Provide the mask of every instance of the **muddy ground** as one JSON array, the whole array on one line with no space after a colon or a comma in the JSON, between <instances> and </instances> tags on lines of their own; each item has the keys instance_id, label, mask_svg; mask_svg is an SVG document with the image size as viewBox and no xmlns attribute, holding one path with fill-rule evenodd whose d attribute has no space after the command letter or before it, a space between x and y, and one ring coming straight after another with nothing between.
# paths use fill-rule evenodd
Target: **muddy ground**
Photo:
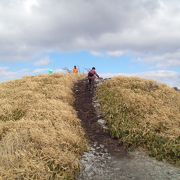
<instances>
[{"instance_id":1,"label":"muddy ground","mask_svg":"<svg viewBox=\"0 0 180 180\"><path fill-rule=\"evenodd\" d=\"M142 151L129 152L124 148L122 143L117 139L113 139L110 134L106 128L102 115L98 112L99 106L98 102L94 98L94 93L88 89L86 80L82 80L77 83L74 90L76 98L75 106L78 116L82 123L83 128L85 129L86 135L91 147L89 151L85 152L81 160L81 169L80 174L75 178L78 180L127 180L131 179L136 180L180 180L180 169L169 164L164 162L160 162L154 159L149 157Z\"/></svg>"}]
</instances>

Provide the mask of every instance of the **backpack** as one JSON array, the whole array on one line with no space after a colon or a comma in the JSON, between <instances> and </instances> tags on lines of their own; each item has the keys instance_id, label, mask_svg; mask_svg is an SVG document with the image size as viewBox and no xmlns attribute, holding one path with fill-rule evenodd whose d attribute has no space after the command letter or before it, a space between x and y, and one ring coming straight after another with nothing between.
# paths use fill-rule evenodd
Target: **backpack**
<instances>
[{"instance_id":1,"label":"backpack","mask_svg":"<svg viewBox=\"0 0 180 180\"><path fill-rule=\"evenodd\" d=\"M91 71L89 71L88 76L89 77L93 77L94 75L95 74Z\"/></svg>"}]
</instances>

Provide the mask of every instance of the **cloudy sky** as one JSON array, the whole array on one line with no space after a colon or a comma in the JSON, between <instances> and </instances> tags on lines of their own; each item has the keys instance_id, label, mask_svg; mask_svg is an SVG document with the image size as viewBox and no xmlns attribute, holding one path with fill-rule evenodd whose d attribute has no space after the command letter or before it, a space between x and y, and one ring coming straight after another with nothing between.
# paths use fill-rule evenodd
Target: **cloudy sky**
<instances>
[{"instance_id":1,"label":"cloudy sky","mask_svg":"<svg viewBox=\"0 0 180 180\"><path fill-rule=\"evenodd\" d=\"M136 75L156 80L167 83L172 86L180 86L180 0L87 0L0 0L0 81L4 81L21 77L25 75L35 75L41 73L47 73L49 69L56 71L60 71L65 68L71 69L73 65L77 65L83 73L90 67L95 66L100 74L109 75L117 74L132 75Z\"/></svg>"}]
</instances>

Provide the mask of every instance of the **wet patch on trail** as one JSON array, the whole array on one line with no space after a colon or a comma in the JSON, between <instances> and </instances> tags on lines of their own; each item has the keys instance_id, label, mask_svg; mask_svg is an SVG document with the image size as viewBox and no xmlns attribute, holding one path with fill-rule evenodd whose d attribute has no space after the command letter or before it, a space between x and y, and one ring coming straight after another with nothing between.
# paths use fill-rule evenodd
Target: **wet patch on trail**
<instances>
[{"instance_id":1,"label":"wet patch on trail","mask_svg":"<svg viewBox=\"0 0 180 180\"><path fill-rule=\"evenodd\" d=\"M88 90L87 83L85 80L82 80L77 83L74 90L76 99L75 102L75 108L77 112L79 118L85 131L91 147L89 152L85 152L81 160L81 168L80 173L76 179L79 180L118 180L127 180L131 179L138 180L144 179L149 180L157 179L155 180L180 180L180 169L166 163L158 161L154 159L149 157L143 152L136 151L128 153L121 143L118 139L113 139L110 135L106 127L102 116L98 109L99 104L94 98L93 92Z\"/></svg>"}]
</instances>

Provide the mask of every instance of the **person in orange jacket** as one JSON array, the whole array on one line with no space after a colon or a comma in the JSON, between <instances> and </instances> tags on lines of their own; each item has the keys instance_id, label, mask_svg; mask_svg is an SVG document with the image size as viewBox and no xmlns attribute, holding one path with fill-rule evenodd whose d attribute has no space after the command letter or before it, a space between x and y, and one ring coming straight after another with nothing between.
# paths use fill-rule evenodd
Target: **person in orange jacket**
<instances>
[{"instance_id":1,"label":"person in orange jacket","mask_svg":"<svg viewBox=\"0 0 180 180\"><path fill-rule=\"evenodd\" d=\"M73 74L78 74L78 69L75 65L73 69Z\"/></svg>"}]
</instances>

